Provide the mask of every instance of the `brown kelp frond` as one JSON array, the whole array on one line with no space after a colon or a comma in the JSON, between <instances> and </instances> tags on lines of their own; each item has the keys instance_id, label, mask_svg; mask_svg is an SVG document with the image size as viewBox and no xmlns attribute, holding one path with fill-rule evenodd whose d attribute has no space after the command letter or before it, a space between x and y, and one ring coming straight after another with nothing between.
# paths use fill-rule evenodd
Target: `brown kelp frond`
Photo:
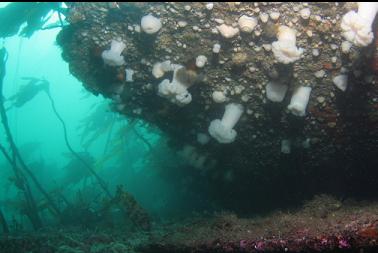
<instances>
[{"instance_id":1,"label":"brown kelp frond","mask_svg":"<svg viewBox=\"0 0 378 253\"><path fill-rule=\"evenodd\" d=\"M88 116L81 121L79 127L78 125L78 130L81 131L81 143L86 150L96 140L101 136L109 131L115 123L117 119L115 114L108 110L108 103L102 103L95 108Z\"/></svg>"},{"instance_id":2,"label":"brown kelp frond","mask_svg":"<svg viewBox=\"0 0 378 253\"><path fill-rule=\"evenodd\" d=\"M0 37L4 38L13 36L18 34L23 37L31 37L35 31L40 30L43 26L49 19L51 17L50 12L55 10L60 12L62 9L59 2L14 2L16 3L11 3L4 7L0 9L0 23L2 24L0 28ZM26 25L23 27L24 23Z\"/></svg>"}]
</instances>

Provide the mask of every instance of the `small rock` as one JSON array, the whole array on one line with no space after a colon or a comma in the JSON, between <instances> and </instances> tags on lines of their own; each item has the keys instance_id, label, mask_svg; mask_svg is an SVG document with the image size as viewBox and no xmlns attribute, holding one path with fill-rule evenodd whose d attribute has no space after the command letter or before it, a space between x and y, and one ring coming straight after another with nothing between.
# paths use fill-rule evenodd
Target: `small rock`
<instances>
[{"instance_id":1,"label":"small rock","mask_svg":"<svg viewBox=\"0 0 378 253\"><path fill-rule=\"evenodd\" d=\"M178 24L178 26L182 28L186 26L187 24L187 22L185 21L179 21Z\"/></svg>"},{"instance_id":2,"label":"small rock","mask_svg":"<svg viewBox=\"0 0 378 253\"><path fill-rule=\"evenodd\" d=\"M214 6L214 4L213 3L210 3L206 4L206 9L208 10L212 10Z\"/></svg>"},{"instance_id":3,"label":"small rock","mask_svg":"<svg viewBox=\"0 0 378 253\"><path fill-rule=\"evenodd\" d=\"M320 78L319 79L324 77L325 73L325 71L324 70L320 70L314 73L314 74L316 78Z\"/></svg>"},{"instance_id":4,"label":"small rock","mask_svg":"<svg viewBox=\"0 0 378 253\"><path fill-rule=\"evenodd\" d=\"M269 15L272 20L278 20L279 16L280 18L280 13L278 12L271 12Z\"/></svg>"},{"instance_id":5,"label":"small rock","mask_svg":"<svg viewBox=\"0 0 378 253\"><path fill-rule=\"evenodd\" d=\"M301 10L300 13L301 18L305 19L306 20L310 18L311 12L309 8L305 8Z\"/></svg>"},{"instance_id":6,"label":"small rock","mask_svg":"<svg viewBox=\"0 0 378 253\"><path fill-rule=\"evenodd\" d=\"M319 96L318 98L317 96L317 101L322 104L325 100L325 98L321 96Z\"/></svg>"},{"instance_id":7,"label":"small rock","mask_svg":"<svg viewBox=\"0 0 378 253\"><path fill-rule=\"evenodd\" d=\"M336 122L329 122L327 125L331 128L337 127L336 126Z\"/></svg>"},{"instance_id":8,"label":"small rock","mask_svg":"<svg viewBox=\"0 0 378 253\"><path fill-rule=\"evenodd\" d=\"M331 44L330 46L332 50L334 50L338 49L338 46L335 44Z\"/></svg>"},{"instance_id":9,"label":"small rock","mask_svg":"<svg viewBox=\"0 0 378 253\"><path fill-rule=\"evenodd\" d=\"M348 76L346 75L338 75L333 78L333 83L334 83L336 87L345 92L347 87L348 81Z\"/></svg>"},{"instance_id":10,"label":"small rock","mask_svg":"<svg viewBox=\"0 0 378 253\"><path fill-rule=\"evenodd\" d=\"M269 19L269 15L266 13L260 13L259 18L260 16L260 20L264 23L267 23Z\"/></svg>"}]
</instances>

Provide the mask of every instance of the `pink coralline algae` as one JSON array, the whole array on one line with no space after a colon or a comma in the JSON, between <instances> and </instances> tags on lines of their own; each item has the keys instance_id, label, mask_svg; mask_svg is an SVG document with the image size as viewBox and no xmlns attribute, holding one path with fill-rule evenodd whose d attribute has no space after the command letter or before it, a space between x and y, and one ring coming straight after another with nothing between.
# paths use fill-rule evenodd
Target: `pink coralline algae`
<instances>
[{"instance_id":1,"label":"pink coralline algae","mask_svg":"<svg viewBox=\"0 0 378 253\"><path fill-rule=\"evenodd\" d=\"M263 251L265 246L265 243L260 241L256 243L255 248L257 251Z\"/></svg>"},{"instance_id":2,"label":"pink coralline algae","mask_svg":"<svg viewBox=\"0 0 378 253\"><path fill-rule=\"evenodd\" d=\"M339 243L338 247L342 249L349 248L350 248L350 245L347 240L343 238L339 238L338 243Z\"/></svg>"},{"instance_id":3,"label":"pink coralline algae","mask_svg":"<svg viewBox=\"0 0 378 253\"><path fill-rule=\"evenodd\" d=\"M239 244L241 250L245 250L247 246L247 241L245 240L241 240Z\"/></svg>"}]
</instances>

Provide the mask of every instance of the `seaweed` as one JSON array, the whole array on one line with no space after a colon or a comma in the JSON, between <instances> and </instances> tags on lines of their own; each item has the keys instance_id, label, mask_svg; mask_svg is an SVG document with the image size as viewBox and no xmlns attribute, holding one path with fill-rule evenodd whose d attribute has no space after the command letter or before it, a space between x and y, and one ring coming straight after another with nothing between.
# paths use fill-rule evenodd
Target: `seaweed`
<instances>
[{"instance_id":1,"label":"seaweed","mask_svg":"<svg viewBox=\"0 0 378 253\"><path fill-rule=\"evenodd\" d=\"M26 37L31 37L35 31L42 29L43 25L50 19L51 15L51 11L57 11L62 14L63 10L60 6L62 4L59 2L17 2L8 4L6 7L0 9L0 23L2 24L0 27L0 38L10 37L18 34L19 36Z\"/></svg>"}]
</instances>

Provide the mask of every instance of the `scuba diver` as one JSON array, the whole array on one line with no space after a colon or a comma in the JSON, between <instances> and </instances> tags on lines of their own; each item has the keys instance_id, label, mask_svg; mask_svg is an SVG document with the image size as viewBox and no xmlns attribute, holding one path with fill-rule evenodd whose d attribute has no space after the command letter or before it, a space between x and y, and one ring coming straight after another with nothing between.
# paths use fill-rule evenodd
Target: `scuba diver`
<instances>
[{"instance_id":1,"label":"scuba diver","mask_svg":"<svg viewBox=\"0 0 378 253\"><path fill-rule=\"evenodd\" d=\"M16 94L7 99L3 98L3 83L6 73L6 68L5 68L8 58L8 53L5 47L4 42L0 49L0 96L1 102L11 102L11 106L5 110L8 110L14 107L20 108L26 103L35 97L40 91L44 91L49 95L49 82L44 79L40 79L32 77L24 77L21 79L30 81L26 85L22 86Z\"/></svg>"},{"instance_id":2,"label":"scuba diver","mask_svg":"<svg viewBox=\"0 0 378 253\"><path fill-rule=\"evenodd\" d=\"M13 104L5 110L9 110L13 107L22 107L25 103L29 101L33 98L41 91L45 91L49 94L49 83L47 80L30 77L25 77L21 79L25 80L29 80L28 84L21 87L17 94L14 95L7 99L4 99L2 92L3 92L3 84L4 78L6 74L6 70L5 66L8 59L8 53L6 49L3 44L0 49L0 98L4 103L9 101Z\"/></svg>"},{"instance_id":3,"label":"scuba diver","mask_svg":"<svg viewBox=\"0 0 378 253\"><path fill-rule=\"evenodd\" d=\"M7 101L11 102L11 105L5 110L8 110L14 107L18 107L17 108L21 107L26 103L34 98L39 92L44 91L48 93L49 93L49 83L48 81L44 79L40 79L32 77L24 77L21 79L30 81L25 85L22 86L16 94L7 99Z\"/></svg>"}]
</instances>

